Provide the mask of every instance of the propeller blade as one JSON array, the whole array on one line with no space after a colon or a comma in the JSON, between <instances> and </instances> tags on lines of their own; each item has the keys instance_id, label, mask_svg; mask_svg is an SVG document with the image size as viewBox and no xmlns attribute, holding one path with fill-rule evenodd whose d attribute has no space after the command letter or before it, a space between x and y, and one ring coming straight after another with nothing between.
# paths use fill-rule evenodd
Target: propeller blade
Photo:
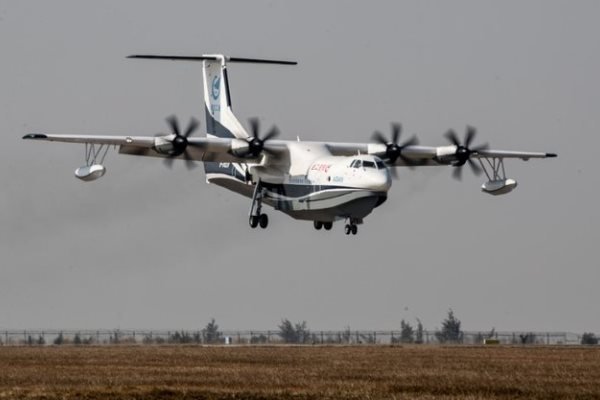
<instances>
[{"instance_id":1,"label":"propeller blade","mask_svg":"<svg viewBox=\"0 0 600 400\"><path fill-rule=\"evenodd\" d=\"M460 181L462 178L462 166L458 166L460 167L455 167L453 172L452 174L453 178Z\"/></svg>"},{"instance_id":2,"label":"propeller blade","mask_svg":"<svg viewBox=\"0 0 600 400\"><path fill-rule=\"evenodd\" d=\"M476 135L476 130L475 128L471 126L467 126L466 132L465 135L465 141L464 146L468 149L472 141Z\"/></svg>"},{"instance_id":3,"label":"propeller blade","mask_svg":"<svg viewBox=\"0 0 600 400\"><path fill-rule=\"evenodd\" d=\"M279 133L279 129L275 126L273 126L273 127L265 136L262 140L264 142L265 142L272 139L273 138L278 136L280 132Z\"/></svg>"},{"instance_id":4,"label":"propeller blade","mask_svg":"<svg viewBox=\"0 0 600 400\"><path fill-rule=\"evenodd\" d=\"M172 168L174 160L174 158L170 157L164 159L163 164L170 169Z\"/></svg>"},{"instance_id":5,"label":"propeller blade","mask_svg":"<svg viewBox=\"0 0 600 400\"><path fill-rule=\"evenodd\" d=\"M260 125L258 118L251 118L249 121L250 123L252 134L253 137L258 137Z\"/></svg>"},{"instance_id":6,"label":"propeller blade","mask_svg":"<svg viewBox=\"0 0 600 400\"><path fill-rule=\"evenodd\" d=\"M387 145L388 143L388 142L381 132L377 131L376 130L372 136L372 138L373 140L378 142L384 145Z\"/></svg>"},{"instance_id":7,"label":"propeller blade","mask_svg":"<svg viewBox=\"0 0 600 400\"><path fill-rule=\"evenodd\" d=\"M392 123L392 143L397 144L402 130L402 127L400 123Z\"/></svg>"},{"instance_id":8,"label":"propeller blade","mask_svg":"<svg viewBox=\"0 0 600 400\"><path fill-rule=\"evenodd\" d=\"M173 133L178 136L180 135L178 121L175 115L169 116L166 120L171 129L172 133Z\"/></svg>"},{"instance_id":9,"label":"propeller blade","mask_svg":"<svg viewBox=\"0 0 600 400\"><path fill-rule=\"evenodd\" d=\"M482 171L480 166L475 162L473 160L469 159L468 162L470 166L473 173L477 176L481 175Z\"/></svg>"},{"instance_id":10,"label":"propeller blade","mask_svg":"<svg viewBox=\"0 0 600 400\"><path fill-rule=\"evenodd\" d=\"M415 169L413 168L419 164L416 161L409 158L401 154L399 157L406 165L410 169Z\"/></svg>"},{"instance_id":11,"label":"propeller blade","mask_svg":"<svg viewBox=\"0 0 600 400\"><path fill-rule=\"evenodd\" d=\"M199 124L198 120L192 117L188 126L187 129L183 135L186 139L187 138L198 128Z\"/></svg>"},{"instance_id":12,"label":"propeller blade","mask_svg":"<svg viewBox=\"0 0 600 400\"><path fill-rule=\"evenodd\" d=\"M472 151L478 152L482 150L486 150L490 147L489 146L486 142L485 144L478 146L472 149Z\"/></svg>"},{"instance_id":13,"label":"propeller blade","mask_svg":"<svg viewBox=\"0 0 600 400\"><path fill-rule=\"evenodd\" d=\"M456 134L453 130L449 130L444 136L454 145L458 147L460 144L459 140Z\"/></svg>"},{"instance_id":14,"label":"propeller blade","mask_svg":"<svg viewBox=\"0 0 600 400\"><path fill-rule=\"evenodd\" d=\"M415 134L415 136L412 137L403 144L402 145L403 148L407 146L417 145L419 143L418 139Z\"/></svg>"},{"instance_id":15,"label":"propeller blade","mask_svg":"<svg viewBox=\"0 0 600 400\"><path fill-rule=\"evenodd\" d=\"M396 168L392 167L388 167L388 168L393 179L398 179L398 174Z\"/></svg>"},{"instance_id":16,"label":"propeller blade","mask_svg":"<svg viewBox=\"0 0 600 400\"><path fill-rule=\"evenodd\" d=\"M185 164L187 169L190 170L194 169L196 167L196 163L195 162L191 157L191 156L188 151L186 151L184 152L184 156Z\"/></svg>"}]
</instances>

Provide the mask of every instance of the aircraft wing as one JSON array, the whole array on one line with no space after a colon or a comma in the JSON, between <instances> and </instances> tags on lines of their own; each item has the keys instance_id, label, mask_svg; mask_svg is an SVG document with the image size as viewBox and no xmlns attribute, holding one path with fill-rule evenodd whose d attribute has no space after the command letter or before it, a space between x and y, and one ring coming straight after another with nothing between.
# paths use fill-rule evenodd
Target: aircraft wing
<instances>
[{"instance_id":1,"label":"aircraft wing","mask_svg":"<svg viewBox=\"0 0 600 400\"><path fill-rule=\"evenodd\" d=\"M457 150L457 146L432 146L410 145L401 148L400 153L402 157L398 156L394 162L387 164L397 167L404 167L446 165L456 161L455 157ZM387 161L390 157L387 154L387 146L379 143L327 143L326 146L333 155L343 155L348 156L360 154L368 154L375 155ZM482 149L471 152L470 157L479 159L482 158L497 159L514 158L527 161L532 158L545 158L556 157L555 153L520 151L499 150L491 149Z\"/></svg>"},{"instance_id":2,"label":"aircraft wing","mask_svg":"<svg viewBox=\"0 0 600 400\"><path fill-rule=\"evenodd\" d=\"M187 147L185 153L175 156L169 155L168 150L171 144L169 136L125 136L89 135L66 135L33 133L24 136L22 139L96 145L119 146L119 153L132 155L182 159L198 161L231 162L247 163L260 162L260 157L250 157L236 154L231 150L237 146L233 143L242 142L237 145L244 145L245 141L237 139L230 139L207 137L191 137L187 139Z\"/></svg>"},{"instance_id":3,"label":"aircraft wing","mask_svg":"<svg viewBox=\"0 0 600 400\"><path fill-rule=\"evenodd\" d=\"M187 148L184 154L173 156L168 153L169 147L172 143L173 136L130 136L84 135L66 135L33 133L24 136L23 139L112 146L119 146L119 153L140 156L167 157L198 161L249 163L260 163L262 156L249 156L243 152L248 141L242 139L207 137L191 137L187 139ZM375 155L387 161L389 165L397 167L407 166L411 167L420 166L447 165L456 161L457 146L427 146L415 145L403 146L400 151L400 155L393 162L389 162L387 145L376 143L309 142L305 144L325 147L334 156L350 156L360 154L368 154ZM512 158L522 159L556 157L554 153L499 150L487 149L480 149L470 153L470 158L495 158L499 159ZM267 157L267 163L273 165L289 162L288 144L295 142L284 140L271 140L264 143L264 153Z\"/></svg>"}]
</instances>

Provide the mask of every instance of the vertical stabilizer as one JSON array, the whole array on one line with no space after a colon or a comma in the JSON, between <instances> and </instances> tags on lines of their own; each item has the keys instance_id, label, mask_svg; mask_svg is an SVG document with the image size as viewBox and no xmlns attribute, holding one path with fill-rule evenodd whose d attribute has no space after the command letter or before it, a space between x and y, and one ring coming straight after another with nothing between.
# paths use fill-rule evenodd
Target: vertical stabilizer
<instances>
[{"instance_id":1,"label":"vertical stabilizer","mask_svg":"<svg viewBox=\"0 0 600 400\"><path fill-rule=\"evenodd\" d=\"M216 137L229 138L247 138L248 134L233 113L232 109L227 70L226 58L222 55L209 55L205 57L215 58L203 60L204 96L207 133Z\"/></svg>"}]
</instances>

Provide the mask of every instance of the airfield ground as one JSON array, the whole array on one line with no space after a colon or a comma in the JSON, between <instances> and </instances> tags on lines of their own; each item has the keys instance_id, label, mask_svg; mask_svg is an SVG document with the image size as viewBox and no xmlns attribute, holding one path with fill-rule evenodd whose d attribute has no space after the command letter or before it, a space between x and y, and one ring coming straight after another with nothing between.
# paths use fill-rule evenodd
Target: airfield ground
<instances>
[{"instance_id":1,"label":"airfield ground","mask_svg":"<svg viewBox=\"0 0 600 400\"><path fill-rule=\"evenodd\" d=\"M0 347L0 399L320 399L518 399L600 399L600 347L454 347L424 346L284 347L125 346L94 346Z\"/></svg>"}]
</instances>

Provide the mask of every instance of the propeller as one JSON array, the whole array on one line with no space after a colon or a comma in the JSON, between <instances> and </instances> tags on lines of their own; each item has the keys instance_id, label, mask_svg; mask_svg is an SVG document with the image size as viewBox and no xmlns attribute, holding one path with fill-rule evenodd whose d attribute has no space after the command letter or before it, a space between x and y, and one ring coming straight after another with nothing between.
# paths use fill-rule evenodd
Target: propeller
<instances>
[{"instance_id":1,"label":"propeller","mask_svg":"<svg viewBox=\"0 0 600 400\"><path fill-rule=\"evenodd\" d=\"M390 164L394 164L399 157L404 163L410 167L417 165L417 162L403 155L402 151L405 147L419 144L416 136L412 137L400 145L398 143L402 130L401 124L397 123L391 123L392 133L392 140L387 140L382 133L378 131L374 132L372 139L381 144L386 146L385 158L389 161ZM390 169L392 175L396 178L396 169Z\"/></svg>"},{"instance_id":2,"label":"propeller","mask_svg":"<svg viewBox=\"0 0 600 400\"><path fill-rule=\"evenodd\" d=\"M248 147L247 155L253 157L258 157L263 151L268 152L264 147L265 142L274 138L280 134L279 129L275 126L272 127L270 131L266 133L264 137L261 138L259 134L260 130L260 124L258 118L252 118L248 121L250 122L252 137L247 139Z\"/></svg>"},{"instance_id":3,"label":"propeller","mask_svg":"<svg viewBox=\"0 0 600 400\"><path fill-rule=\"evenodd\" d=\"M187 150L189 144L188 139L191 135L200 125L196 119L192 117L184 133L182 134L179 128L177 116L173 115L165 119L170 128L171 132L175 137L171 140L172 148L164 162L167 167L171 168L175 158L183 154L187 169L191 169L195 167L194 161L191 157Z\"/></svg>"},{"instance_id":4,"label":"propeller","mask_svg":"<svg viewBox=\"0 0 600 400\"><path fill-rule=\"evenodd\" d=\"M456 147L455 157L458 160L452 164L456 168L453 173L453 177L458 180L462 180L462 165L463 167L467 162L476 176L480 175L482 171L480 167L470 158L472 154L488 148L488 143L476 147L470 148L472 142L476 135L476 129L471 126L467 126L464 139L464 144L461 144L456 134L453 130L449 130L444 136Z\"/></svg>"}]
</instances>

